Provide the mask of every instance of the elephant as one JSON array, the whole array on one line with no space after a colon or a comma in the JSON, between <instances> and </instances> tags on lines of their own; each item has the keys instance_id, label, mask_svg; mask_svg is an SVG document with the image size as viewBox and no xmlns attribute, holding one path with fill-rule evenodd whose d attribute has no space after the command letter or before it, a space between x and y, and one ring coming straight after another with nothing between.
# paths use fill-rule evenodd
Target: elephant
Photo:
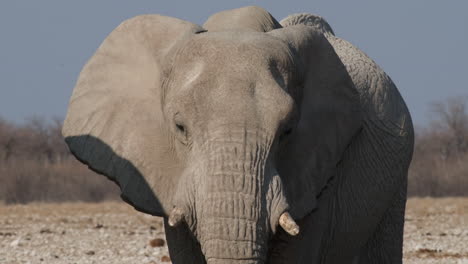
<instances>
[{"instance_id":1,"label":"elephant","mask_svg":"<svg viewBox=\"0 0 468 264\"><path fill-rule=\"evenodd\" d=\"M72 94L62 132L69 149L77 159L119 185L122 199L140 211L163 218L169 251L173 263L243 264L252 263L401 263L408 168L412 158L414 134L410 113L394 83L376 63L350 43L335 36L329 24L320 16L309 14L293 14L279 22L261 7L249 6L213 14L202 26L179 19L160 15L142 15L126 20L110 33L82 70Z\"/></svg>"}]
</instances>

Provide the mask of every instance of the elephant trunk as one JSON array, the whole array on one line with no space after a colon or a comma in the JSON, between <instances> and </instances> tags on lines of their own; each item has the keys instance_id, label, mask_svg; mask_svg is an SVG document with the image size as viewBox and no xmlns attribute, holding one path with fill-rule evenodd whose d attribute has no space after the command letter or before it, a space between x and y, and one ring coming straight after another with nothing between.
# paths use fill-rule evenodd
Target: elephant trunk
<instances>
[{"instance_id":1,"label":"elephant trunk","mask_svg":"<svg viewBox=\"0 0 468 264\"><path fill-rule=\"evenodd\" d=\"M229 142L206 142L205 150L209 157L200 193L197 198L197 213L199 221L197 231L202 249L208 264L221 263L265 263L268 249L267 243L272 229L271 223L278 221L279 214L271 212L277 210L279 205L284 205L281 211L287 208L284 195L278 200L277 184L272 184L274 176L266 167L269 151L269 142L265 139L265 144L256 143L250 144L246 138L241 141L233 140ZM276 218L272 221L271 217Z\"/></svg>"}]
</instances>

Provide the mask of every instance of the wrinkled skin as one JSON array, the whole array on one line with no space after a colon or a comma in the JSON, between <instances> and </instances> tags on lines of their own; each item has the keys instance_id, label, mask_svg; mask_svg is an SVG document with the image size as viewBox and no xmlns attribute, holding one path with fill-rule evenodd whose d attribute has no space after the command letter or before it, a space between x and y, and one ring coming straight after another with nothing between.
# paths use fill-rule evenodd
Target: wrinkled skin
<instances>
[{"instance_id":1,"label":"wrinkled skin","mask_svg":"<svg viewBox=\"0 0 468 264\"><path fill-rule=\"evenodd\" d=\"M331 28L321 17L305 14L293 15L279 23L266 11L257 7L245 7L215 14L201 27L182 20L155 15L140 16L126 21L111 33L84 68L73 93L63 131L72 153L91 168L119 184L123 199L141 211L163 217L172 263L401 263L402 237L407 171L412 154L413 130L409 113L394 84L372 60L348 43L335 37Z\"/></svg>"}]
</instances>

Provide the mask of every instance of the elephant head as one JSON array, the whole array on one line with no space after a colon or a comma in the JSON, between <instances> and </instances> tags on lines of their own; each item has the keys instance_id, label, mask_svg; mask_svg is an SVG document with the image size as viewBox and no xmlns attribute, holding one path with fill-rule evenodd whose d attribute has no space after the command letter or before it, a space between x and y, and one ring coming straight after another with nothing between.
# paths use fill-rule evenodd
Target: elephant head
<instances>
[{"instance_id":1,"label":"elephant head","mask_svg":"<svg viewBox=\"0 0 468 264\"><path fill-rule=\"evenodd\" d=\"M141 211L165 218L171 227L184 229L199 246L201 256L208 263L266 263L272 237L283 229L293 236L301 231L294 220L302 218L316 207L316 197L325 185L348 143L359 128L360 112L355 89L344 67L325 37L313 28L299 25L283 28L264 9L248 7L212 16L203 27L178 19L157 15L144 15L125 21L110 34L82 70L71 99L63 133L73 154L92 169L108 177L120 186L123 199ZM171 250L174 263L183 250Z\"/></svg>"}]
</instances>

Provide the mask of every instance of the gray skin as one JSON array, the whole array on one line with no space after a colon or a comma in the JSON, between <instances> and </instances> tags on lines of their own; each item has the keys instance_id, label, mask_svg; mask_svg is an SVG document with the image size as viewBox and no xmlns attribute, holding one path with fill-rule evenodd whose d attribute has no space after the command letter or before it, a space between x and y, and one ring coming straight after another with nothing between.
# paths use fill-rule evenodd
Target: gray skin
<instances>
[{"instance_id":1,"label":"gray skin","mask_svg":"<svg viewBox=\"0 0 468 264\"><path fill-rule=\"evenodd\" d=\"M138 210L164 218L167 241L173 263L401 263L407 173L413 146L413 129L410 116L404 102L392 81L371 59L350 44L334 36L330 26L320 17L308 14L292 15L279 23L266 11L258 7L245 7L214 14L202 27L182 20L158 15L139 16L124 22L111 33L83 69L73 92L63 132L72 153L91 168L116 182L122 190L122 198ZM299 234L293 237L283 229L288 229L279 218L288 212L299 226Z\"/></svg>"}]
</instances>

